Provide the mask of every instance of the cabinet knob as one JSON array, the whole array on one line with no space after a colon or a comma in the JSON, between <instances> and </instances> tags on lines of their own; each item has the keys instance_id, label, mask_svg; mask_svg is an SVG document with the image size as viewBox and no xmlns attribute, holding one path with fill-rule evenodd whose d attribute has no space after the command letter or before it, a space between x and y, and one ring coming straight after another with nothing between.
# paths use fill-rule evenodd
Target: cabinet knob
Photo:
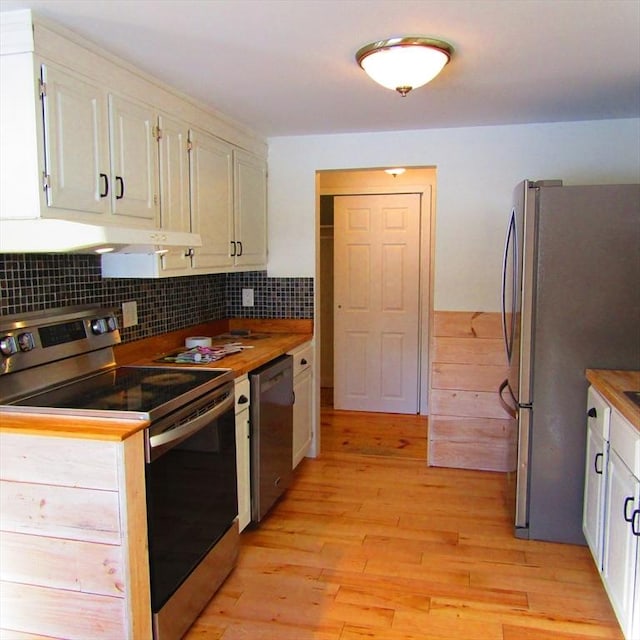
<instances>
[{"instance_id":1,"label":"cabinet knob","mask_svg":"<svg viewBox=\"0 0 640 640\"><path fill-rule=\"evenodd\" d=\"M597 412L595 407L591 407L588 411L587 413L588 417L593 418L597 418Z\"/></svg>"},{"instance_id":2,"label":"cabinet knob","mask_svg":"<svg viewBox=\"0 0 640 640\"><path fill-rule=\"evenodd\" d=\"M302 358L300 363L301 365L305 365L307 364L307 360L304 358Z\"/></svg>"},{"instance_id":3,"label":"cabinet knob","mask_svg":"<svg viewBox=\"0 0 640 640\"><path fill-rule=\"evenodd\" d=\"M238 404L245 404L248 402L248 398L243 394L239 396L238 400Z\"/></svg>"}]
</instances>

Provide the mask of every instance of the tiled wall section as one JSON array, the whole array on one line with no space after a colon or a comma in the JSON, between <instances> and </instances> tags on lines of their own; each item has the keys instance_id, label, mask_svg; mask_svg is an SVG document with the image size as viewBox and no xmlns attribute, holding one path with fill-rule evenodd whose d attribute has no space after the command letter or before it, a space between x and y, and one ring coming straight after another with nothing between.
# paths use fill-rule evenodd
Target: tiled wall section
<instances>
[{"instance_id":1,"label":"tiled wall section","mask_svg":"<svg viewBox=\"0 0 640 640\"><path fill-rule=\"evenodd\" d=\"M227 317L268 318L285 318L308 319L313 318L314 305L313 300L313 278L268 278L265 272L242 272L227 275ZM242 307L242 292L244 288L254 289L254 307Z\"/></svg>"},{"instance_id":2,"label":"tiled wall section","mask_svg":"<svg viewBox=\"0 0 640 640\"><path fill-rule=\"evenodd\" d=\"M128 342L191 326L203 322L230 317L275 318L313 318L313 278L267 278L266 272L256 272L156 279L101 278L100 256L67 254L0 254L0 316L38 311L51 308L95 304L102 307L116 307L121 322L121 306L124 301L137 300L139 325L121 330L123 342ZM254 288L254 307L241 307L242 288Z\"/></svg>"}]
</instances>

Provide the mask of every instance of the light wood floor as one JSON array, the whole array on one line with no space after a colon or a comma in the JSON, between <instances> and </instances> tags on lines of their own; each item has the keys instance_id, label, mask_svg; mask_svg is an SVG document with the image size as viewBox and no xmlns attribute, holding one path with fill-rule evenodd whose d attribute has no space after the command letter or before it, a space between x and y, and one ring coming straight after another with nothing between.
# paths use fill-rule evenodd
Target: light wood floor
<instances>
[{"instance_id":1,"label":"light wood floor","mask_svg":"<svg viewBox=\"0 0 640 640\"><path fill-rule=\"evenodd\" d=\"M425 467L426 421L420 417L338 412L325 407L322 417L322 457L304 460L296 470L294 484L258 529L243 532L238 565L186 636L187 640L532 640L582 640L598 638L623 639L587 548L583 547L518 540L512 536L508 483L505 474Z\"/></svg>"}]
</instances>

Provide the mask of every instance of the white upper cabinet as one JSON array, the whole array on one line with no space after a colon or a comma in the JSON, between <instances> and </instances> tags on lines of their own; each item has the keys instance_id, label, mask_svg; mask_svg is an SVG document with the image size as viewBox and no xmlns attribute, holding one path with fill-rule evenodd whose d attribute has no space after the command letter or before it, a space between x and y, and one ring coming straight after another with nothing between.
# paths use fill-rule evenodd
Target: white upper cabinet
<instances>
[{"instance_id":1,"label":"white upper cabinet","mask_svg":"<svg viewBox=\"0 0 640 640\"><path fill-rule=\"evenodd\" d=\"M234 150L234 234L230 240L232 257L235 265L259 267L265 265L267 261L266 192L266 183L267 177L266 162L260 158L241 150Z\"/></svg>"},{"instance_id":2,"label":"white upper cabinet","mask_svg":"<svg viewBox=\"0 0 640 640\"><path fill-rule=\"evenodd\" d=\"M125 226L159 227L158 144L154 134L157 117L151 108L130 99L108 93L96 83L50 64L42 64L41 96L44 125L44 159L43 182L47 208L41 212L44 217L67 217L95 222L95 214L101 214L101 220L117 224L120 216Z\"/></svg>"},{"instance_id":3,"label":"white upper cabinet","mask_svg":"<svg viewBox=\"0 0 640 640\"><path fill-rule=\"evenodd\" d=\"M187 124L175 118L161 114L158 118L158 127L156 131L158 140L160 187L160 210L161 226L164 230L187 233L191 233L191 215L189 185L189 129ZM190 274L190 260L191 248L178 247L168 249L162 256L156 255L142 258L148 263L150 261L157 265L158 270L173 276L186 275ZM103 258L103 271L108 271L109 267ZM126 275L130 270L121 264L125 268L122 275Z\"/></svg>"},{"instance_id":4,"label":"white upper cabinet","mask_svg":"<svg viewBox=\"0 0 640 640\"><path fill-rule=\"evenodd\" d=\"M52 215L60 209L91 214L106 215L110 209L109 189L112 185L109 167L109 141L107 125L107 96L102 88L68 72L51 65L43 65L41 91L44 118L45 158L43 185L47 205L51 208Z\"/></svg>"},{"instance_id":5,"label":"white upper cabinet","mask_svg":"<svg viewBox=\"0 0 640 640\"><path fill-rule=\"evenodd\" d=\"M3 12L0 24L0 128L0 247L5 251L88 251L111 248L117 250L103 261L103 275L121 277L157 277L203 273L266 266L266 143L250 130L165 85L90 42L27 11ZM73 242L47 235L41 230L55 230L63 237L72 228Z\"/></svg>"},{"instance_id":6,"label":"white upper cabinet","mask_svg":"<svg viewBox=\"0 0 640 640\"><path fill-rule=\"evenodd\" d=\"M112 211L114 215L147 221L151 227L159 226L158 144L154 134L158 118L157 114L152 108L123 97L109 94L109 122L111 161L111 195Z\"/></svg>"},{"instance_id":7,"label":"white upper cabinet","mask_svg":"<svg viewBox=\"0 0 640 640\"><path fill-rule=\"evenodd\" d=\"M190 155L192 226L194 233L200 234L202 241L202 247L194 249L193 267L199 271L231 266L233 262L229 257L229 236L233 223L233 147L209 134L197 129L192 129L190 133L191 150Z\"/></svg>"},{"instance_id":8,"label":"white upper cabinet","mask_svg":"<svg viewBox=\"0 0 640 640\"><path fill-rule=\"evenodd\" d=\"M158 118L158 139L160 182L161 227L170 231L191 232L191 227L189 191L189 129L187 124L175 118L161 114Z\"/></svg>"}]
</instances>

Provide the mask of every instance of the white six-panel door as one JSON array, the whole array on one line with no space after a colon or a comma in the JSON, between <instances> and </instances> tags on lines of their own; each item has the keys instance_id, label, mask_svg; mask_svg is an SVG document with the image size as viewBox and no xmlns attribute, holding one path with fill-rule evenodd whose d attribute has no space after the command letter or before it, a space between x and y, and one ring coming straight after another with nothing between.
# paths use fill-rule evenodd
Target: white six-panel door
<instances>
[{"instance_id":1,"label":"white six-panel door","mask_svg":"<svg viewBox=\"0 0 640 640\"><path fill-rule=\"evenodd\" d=\"M399 413L418 413L419 347L419 279L420 218L421 195L417 194L391 194L385 195L339 196L334 199L334 405L336 409Z\"/></svg>"}]
</instances>

